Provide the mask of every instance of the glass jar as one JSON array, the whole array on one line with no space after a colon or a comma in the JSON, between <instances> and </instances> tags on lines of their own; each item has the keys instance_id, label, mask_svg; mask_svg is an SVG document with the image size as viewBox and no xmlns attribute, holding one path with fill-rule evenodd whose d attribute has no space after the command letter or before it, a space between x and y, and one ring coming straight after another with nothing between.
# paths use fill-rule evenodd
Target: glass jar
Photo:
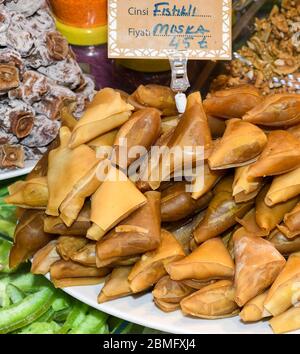
<instances>
[{"instance_id":1,"label":"glass jar","mask_svg":"<svg viewBox=\"0 0 300 354\"><path fill-rule=\"evenodd\" d=\"M53 12L57 18L59 20L63 23L72 26L82 28L90 28L99 27L103 26L107 24L107 0L87 0L89 1L81 0L50 0L50 4Z\"/></svg>"},{"instance_id":2,"label":"glass jar","mask_svg":"<svg viewBox=\"0 0 300 354\"><path fill-rule=\"evenodd\" d=\"M71 45L84 72L92 75L95 78L97 90L105 87L109 87L121 89L129 93L133 92L140 84L157 84L169 86L171 81L171 75L169 61L165 60L122 59L118 60L112 60L108 59L107 46L107 0L49 0L50 6L56 20L57 29L65 36ZM194 77L195 72L193 69L190 79ZM189 63L189 67L196 66Z\"/></svg>"},{"instance_id":3,"label":"glass jar","mask_svg":"<svg viewBox=\"0 0 300 354\"><path fill-rule=\"evenodd\" d=\"M87 1L77 0L49 0L50 6L56 20L57 29L65 36L70 43L80 65L85 73L90 74L95 80L97 90L105 87L115 87L113 72L113 61L108 59L107 50L107 0L91 0Z\"/></svg>"},{"instance_id":4,"label":"glass jar","mask_svg":"<svg viewBox=\"0 0 300 354\"><path fill-rule=\"evenodd\" d=\"M170 65L168 60L127 59L117 59L115 62L113 74L116 87L125 91L131 93L141 84L145 85L150 84L158 84L168 86L170 85L171 79Z\"/></svg>"}]
</instances>

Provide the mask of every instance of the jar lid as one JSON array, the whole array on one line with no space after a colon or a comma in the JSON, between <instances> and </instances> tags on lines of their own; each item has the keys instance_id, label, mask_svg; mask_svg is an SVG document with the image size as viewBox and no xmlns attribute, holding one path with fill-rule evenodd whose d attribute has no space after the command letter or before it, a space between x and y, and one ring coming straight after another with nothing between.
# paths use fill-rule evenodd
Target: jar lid
<instances>
[{"instance_id":1,"label":"jar lid","mask_svg":"<svg viewBox=\"0 0 300 354\"><path fill-rule=\"evenodd\" d=\"M126 68L130 69L134 71L153 73L158 72L156 73L168 71L170 70L170 64L168 60L160 59L117 59L116 62L120 65Z\"/></svg>"},{"instance_id":2,"label":"jar lid","mask_svg":"<svg viewBox=\"0 0 300 354\"><path fill-rule=\"evenodd\" d=\"M84 46L101 45L107 43L107 25L91 28L80 28L64 24L56 18L56 24L57 30L61 32L67 39L70 44L75 45Z\"/></svg>"}]
</instances>

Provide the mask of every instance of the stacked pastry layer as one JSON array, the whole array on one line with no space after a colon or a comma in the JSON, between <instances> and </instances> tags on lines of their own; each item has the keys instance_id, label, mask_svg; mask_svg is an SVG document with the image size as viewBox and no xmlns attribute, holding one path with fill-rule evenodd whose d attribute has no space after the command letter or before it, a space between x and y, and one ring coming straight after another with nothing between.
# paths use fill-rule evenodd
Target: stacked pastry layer
<instances>
[{"instance_id":1,"label":"stacked pastry layer","mask_svg":"<svg viewBox=\"0 0 300 354\"><path fill-rule=\"evenodd\" d=\"M18 0L10 1L1 1L0 8L0 148L0 169L14 167L24 167L24 160L36 160L45 152L46 148L56 137L61 125L60 120L64 107L73 110L76 118L80 117L87 104L92 98L94 94L94 84L92 80L83 74L74 57L65 38L55 30L55 24L43 0Z\"/></svg>"},{"instance_id":2,"label":"stacked pastry layer","mask_svg":"<svg viewBox=\"0 0 300 354\"><path fill-rule=\"evenodd\" d=\"M173 93L169 88L150 85L140 87L130 96L107 88L99 92L80 121L71 129L66 127L60 128L60 141L41 161L26 181L17 182L10 187L7 202L20 207L20 217L10 258L11 268L32 257L32 272L38 274L50 273L52 281L57 287L98 284L107 276L97 301L102 302L151 290L155 304L165 312L181 309L185 315L203 318L221 318L240 314L242 321L250 322L268 318L274 331L280 333L300 328L299 296L300 276L300 96L295 94L281 94L264 97L253 87L248 85L217 92L208 96L203 103L198 92L188 96L186 112L178 117ZM178 173L183 167L183 160L173 156L168 160L161 158L155 160L152 147L202 147L203 154L196 154L192 148L185 157L194 169L202 164L202 172L187 181L178 181ZM141 156L133 156L130 151L137 146L143 146L145 153ZM155 178L146 179L155 166L159 172ZM99 152L104 146L112 148L106 155ZM117 152L122 150L127 159L123 160Z\"/></svg>"}]
</instances>

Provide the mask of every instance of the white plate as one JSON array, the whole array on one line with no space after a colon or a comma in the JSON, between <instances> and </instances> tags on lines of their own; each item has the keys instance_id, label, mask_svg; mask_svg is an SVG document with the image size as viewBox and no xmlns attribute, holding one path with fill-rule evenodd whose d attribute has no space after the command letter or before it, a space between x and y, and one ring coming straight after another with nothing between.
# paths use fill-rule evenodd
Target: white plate
<instances>
[{"instance_id":1,"label":"white plate","mask_svg":"<svg viewBox=\"0 0 300 354\"><path fill-rule=\"evenodd\" d=\"M67 293L73 297L97 309L109 314L128 321L134 323L150 328L174 334L269 334L273 333L267 321L250 324L244 324L239 320L239 316L225 319L211 320L203 320L198 318L186 317L179 311L169 313L165 313L161 311L154 305L151 293L139 296L130 296L115 300L102 304L97 304L97 297L103 285L75 287L62 289ZM294 333L300 334L300 330L293 332Z\"/></svg>"},{"instance_id":2,"label":"white plate","mask_svg":"<svg viewBox=\"0 0 300 354\"><path fill-rule=\"evenodd\" d=\"M36 160L29 160L31 161L26 161L25 164L24 168L9 169L2 171L0 171L0 181L25 175L31 172L35 166L37 162Z\"/></svg>"}]
</instances>

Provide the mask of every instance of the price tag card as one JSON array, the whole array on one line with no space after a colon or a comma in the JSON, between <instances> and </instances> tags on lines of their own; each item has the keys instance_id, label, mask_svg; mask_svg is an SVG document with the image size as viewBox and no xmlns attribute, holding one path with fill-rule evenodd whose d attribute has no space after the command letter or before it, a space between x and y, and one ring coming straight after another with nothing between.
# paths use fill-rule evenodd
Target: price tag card
<instances>
[{"instance_id":1,"label":"price tag card","mask_svg":"<svg viewBox=\"0 0 300 354\"><path fill-rule=\"evenodd\" d=\"M109 38L108 43L109 58L115 58L158 59L167 58L171 50L183 50L187 52L189 59L201 59L230 60L232 55L231 26L232 14L231 10L232 0L171 0L167 1L151 0L109 0L108 5Z\"/></svg>"}]
</instances>

